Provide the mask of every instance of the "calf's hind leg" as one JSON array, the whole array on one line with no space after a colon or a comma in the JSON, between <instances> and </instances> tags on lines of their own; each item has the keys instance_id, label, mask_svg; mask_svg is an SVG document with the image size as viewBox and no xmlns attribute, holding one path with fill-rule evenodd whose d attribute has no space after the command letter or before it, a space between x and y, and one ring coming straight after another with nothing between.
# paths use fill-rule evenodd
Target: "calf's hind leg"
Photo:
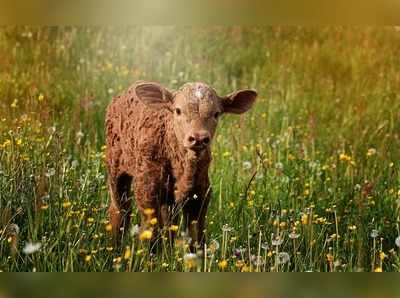
<instances>
[{"instance_id":1,"label":"calf's hind leg","mask_svg":"<svg viewBox=\"0 0 400 298\"><path fill-rule=\"evenodd\" d=\"M111 200L109 208L110 221L112 226L113 235L118 238L123 227L125 231L129 227L130 223L131 206L132 201L131 192L132 177L125 173L115 176L109 177L109 185L111 197Z\"/></svg>"}]
</instances>

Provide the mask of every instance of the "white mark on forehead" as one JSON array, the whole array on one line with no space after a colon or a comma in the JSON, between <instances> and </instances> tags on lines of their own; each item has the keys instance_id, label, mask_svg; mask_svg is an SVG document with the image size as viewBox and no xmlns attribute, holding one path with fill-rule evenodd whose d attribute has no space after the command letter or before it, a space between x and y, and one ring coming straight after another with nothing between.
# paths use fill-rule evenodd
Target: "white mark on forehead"
<instances>
[{"instance_id":1,"label":"white mark on forehead","mask_svg":"<svg viewBox=\"0 0 400 298\"><path fill-rule=\"evenodd\" d=\"M204 98L204 95L201 89L199 87L195 92L195 94L196 98L201 100L202 99Z\"/></svg>"}]
</instances>

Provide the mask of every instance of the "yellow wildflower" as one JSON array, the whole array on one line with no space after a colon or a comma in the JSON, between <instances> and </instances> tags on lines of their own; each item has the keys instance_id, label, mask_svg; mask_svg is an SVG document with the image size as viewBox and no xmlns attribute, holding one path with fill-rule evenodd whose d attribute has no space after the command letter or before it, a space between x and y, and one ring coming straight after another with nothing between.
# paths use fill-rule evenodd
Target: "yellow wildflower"
<instances>
[{"instance_id":1,"label":"yellow wildflower","mask_svg":"<svg viewBox=\"0 0 400 298\"><path fill-rule=\"evenodd\" d=\"M222 270L223 270L227 267L228 263L226 260L222 260L218 263L218 267Z\"/></svg>"},{"instance_id":2,"label":"yellow wildflower","mask_svg":"<svg viewBox=\"0 0 400 298\"><path fill-rule=\"evenodd\" d=\"M113 263L114 263L118 264L121 263L122 259L121 257L117 257L113 259Z\"/></svg>"},{"instance_id":3,"label":"yellow wildflower","mask_svg":"<svg viewBox=\"0 0 400 298\"><path fill-rule=\"evenodd\" d=\"M64 209L65 208L69 208L71 206L71 202L69 201L64 201L62 205Z\"/></svg>"},{"instance_id":4,"label":"yellow wildflower","mask_svg":"<svg viewBox=\"0 0 400 298\"><path fill-rule=\"evenodd\" d=\"M148 208L144 209L144 214L148 216L150 216L154 214L155 210L152 208Z\"/></svg>"},{"instance_id":5,"label":"yellow wildflower","mask_svg":"<svg viewBox=\"0 0 400 298\"><path fill-rule=\"evenodd\" d=\"M347 155L343 153L339 155L339 160L342 161L351 162L352 160L351 156Z\"/></svg>"},{"instance_id":6,"label":"yellow wildflower","mask_svg":"<svg viewBox=\"0 0 400 298\"><path fill-rule=\"evenodd\" d=\"M366 156L367 154L367 158L368 157L375 155L377 152L375 148L371 148L369 149L368 150Z\"/></svg>"},{"instance_id":7,"label":"yellow wildflower","mask_svg":"<svg viewBox=\"0 0 400 298\"><path fill-rule=\"evenodd\" d=\"M189 269L192 269L197 267L198 265L198 258L196 254L192 253L187 253L189 254L185 254L183 258L185 267Z\"/></svg>"},{"instance_id":8,"label":"yellow wildflower","mask_svg":"<svg viewBox=\"0 0 400 298\"><path fill-rule=\"evenodd\" d=\"M151 230L145 230L139 235L139 239L142 241L149 240L151 239L153 234Z\"/></svg>"},{"instance_id":9,"label":"yellow wildflower","mask_svg":"<svg viewBox=\"0 0 400 298\"><path fill-rule=\"evenodd\" d=\"M382 260L384 260L387 256L382 250L379 254L379 258Z\"/></svg>"},{"instance_id":10,"label":"yellow wildflower","mask_svg":"<svg viewBox=\"0 0 400 298\"><path fill-rule=\"evenodd\" d=\"M347 228L351 231L353 231L357 229L357 226L356 225L352 225Z\"/></svg>"},{"instance_id":11,"label":"yellow wildflower","mask_svg":"<svg viewBox=\"0 0 400 298\"><path fill-rule=\"evenodd\" d=\"M129 246L128 245L125 249L124 255L124 259L126 260L130 259L131 255L131 250Z\"/></svg>"},{"instance_id":12,"label":"yellow wildflower","mask_svg":"<svg viewBox=\"0 0 400 298\"><path fill-rule=\"evenodd\" d=\"M308 214L303 214L301 218L301 221L303 225L304 225L308 224L308 220L309 218Z\"/></svg>"},{"instance_id":13,"label":"yellow wildflower","mask_svg":"<svg viewBox=\"0 0 400 298\"><path fill-rule=\"evenodd\" d=\"M171 225L169 228L170 231L176 232L178 230L178 226L176 225Z\"/></svg>"},{"instance_id":14,"label":"yellow wildflower","mask_svg":"<svg viewBox=\"0 0 400 298\"><path fill-rule=\"evenodd\" d=\"M17 108L18 104L18 99L14 99L11 105L9 106L12 108Z\"/></svg>"},{"instance_id":15,"label":"yellow wildflower","mask_svg":"<svg viewBox=\"0 0 400 298\"><path fill-rule=\"evenodd\" d=\"M109 222L105 227L105 229L107 232L111 232L112 230L112 226Z\"/></svg>"},{"instance_id":16,"label":"yellow wildflower","mask_svg":"<svg viewBox=\"0 0 400 298\"><path fill-rule=\"evenodd\" d=\"M225 151L222 155L224 157L228 157L232 154L228 151Z\"/></svg>"}]
</instances>

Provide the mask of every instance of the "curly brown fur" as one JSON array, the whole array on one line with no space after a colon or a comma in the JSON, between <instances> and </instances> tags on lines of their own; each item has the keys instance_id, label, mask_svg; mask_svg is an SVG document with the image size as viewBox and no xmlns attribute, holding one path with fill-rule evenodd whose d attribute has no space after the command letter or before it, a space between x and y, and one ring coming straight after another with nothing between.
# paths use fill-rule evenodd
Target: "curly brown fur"
<instances>
[{"instance_id":1,"label":"curly brown fur","mask_svg":"<svg viewBox=\"0 0 400 298\"><path fill-rule=\"evenodd\" d=\"M121 229L129 224L132 197L130 192L132 183L135 201L141 217L141 225L148 229L151 217L156 217L158 224L151 227L155 230L159 227L167 226L176 221L175 207L180 206L191 237L200 244L204 240L203 233L205 217L211 193L208 171L211 160L210 144L218 121L218 116L223 112L241 113L249 109L258 94L251 90L242 90L223 98L218 97L213 89L202 83L192 83L184 85L181 89L173 93L157 83L137 82L121 95L113 99L107 109L106 116L107 162L109 176L108 181L111 198L109 212L114 235L118 236ZM156 212L151 215L150 209Z\"/></svg>"}]
</instances>

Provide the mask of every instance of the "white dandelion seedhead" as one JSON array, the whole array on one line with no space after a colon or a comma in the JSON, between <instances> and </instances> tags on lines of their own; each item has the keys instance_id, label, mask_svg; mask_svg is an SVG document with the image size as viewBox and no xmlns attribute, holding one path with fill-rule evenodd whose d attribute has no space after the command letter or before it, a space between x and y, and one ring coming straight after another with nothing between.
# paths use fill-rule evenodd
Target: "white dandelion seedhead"
<instances>
[{"instance_id":1,"label":"white dandelion seedhead","mask_svg":"<svg viewBox=\"0 0 400 298\"><path fill-rule=\"evenodd\" d=\"M252 163L249 161L244 161L243 164L243 168L246 170L248 170L252 168Z\"/></svg>"},{"instance_id":2,"label":"white dandelion seedhead","mask_svg":"<svg viewBox=\"0 0 400 298\"><path fill-rule=\"evenodd\" d=\"M280 252L278 255L278 259L277 259L279 264L285 264L290 262L290 255L286 252Z\"/></svg>"},{"instance_id":3,"label":"white dandelion seedhead","mask_svg":"<svg viewBox=\"0 0 400 298\"><path fill-rule=\"evenodd\" d=\"M34 243L28 242L23 249L23 253L27 255L32 254L40 250L41 246L42 246L41 243Z\"/></svg>"},{"instance_id":4,"label":"white dandelion seedhead","mask_svg":"<svg viewBox=\"0 0 400 298\"><path fill-rule=\"evenodd\" d=\"M252 263L256 266L260 266L259 267L264 265L265 263L265 261L262 256L260 256L252 255L251 258Z\"/></svg>"},{"instance_id":5,"label":"white dandelion seedhead","mask_svg":"<svg viewBox=\"0 0 400 298\"><path fill-rule=\"evenodd\" d=\"M7 233L10 235L18 235L20 233L20 229L18 225L16 224L10 224L7 228Z\"/></svg>"},{"instance_id":6,"label":"white dandelion seedhead","mask_svg":"<svg viewBox=\"0 0 400 298\"><path fill-rule=\"evenodd\" d=\"M220 247L220 245L218 241L214 239L215 240L212 240L208 246L209 249L211 253L215 253Z\"/></svg>"},{"instance_id":7,"label":"white dandelion seedhead","mask_svg":"<svg viewBox=\"0 0 400 298\"><path fill-rule=\"evenodd\" d=\"M375 229L373 229L370 234L371 238L375 238L379 236L379 231Z\"/></svg>"}]
</instances>

